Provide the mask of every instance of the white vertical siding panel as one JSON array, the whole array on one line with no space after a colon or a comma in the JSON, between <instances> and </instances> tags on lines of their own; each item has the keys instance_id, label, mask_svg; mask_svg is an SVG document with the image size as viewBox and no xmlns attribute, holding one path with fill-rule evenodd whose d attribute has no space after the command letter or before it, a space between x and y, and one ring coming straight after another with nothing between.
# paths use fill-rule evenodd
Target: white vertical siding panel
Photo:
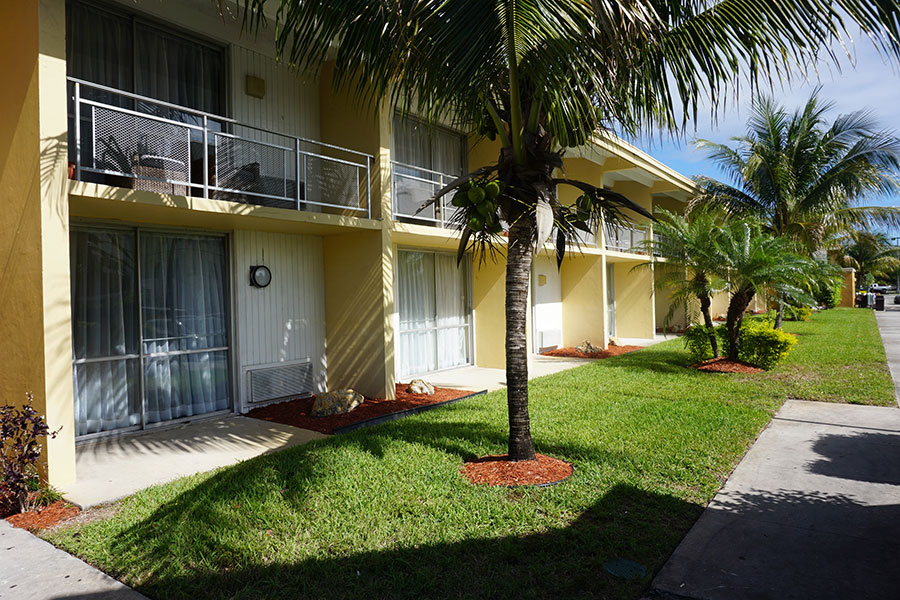
<instances>
[{"instance_id":1,"label":"white vertical siding panel","mask_svg":"<svg viewBox=\"0 0 900 600\"><path fill-rule=\"evenodd\" d=\"M233 238L235 243L237 323L240 343L237 351L242 379L245 367L308 359L313 363L315 379L320 390L324 387L325 375L322 365L324 361L324 273L322 243L319 237L248 231L236 231ZM251 287L248 282L249 267L256 264L266 264L273 272L273 281L269 287L262 289ZM240 393L245 393L243 380Z\"/></svg>"},{"instance_id":2,"label":"white vertical siding panel","mask_svg":"<svg viewBox=\"0 0 900 600\"><path fill-rule=\"evenodd\" d=\"M319 116L318 84L313 80L301 76L269 57L235 44L232 51L233 117L239 121L288 135L319 139ZM245 92L245 78L248 74L266 79L266 96L262 99L250 97ZM273 142L278 140L269 138Z\"/></svg>"}]
</instances>

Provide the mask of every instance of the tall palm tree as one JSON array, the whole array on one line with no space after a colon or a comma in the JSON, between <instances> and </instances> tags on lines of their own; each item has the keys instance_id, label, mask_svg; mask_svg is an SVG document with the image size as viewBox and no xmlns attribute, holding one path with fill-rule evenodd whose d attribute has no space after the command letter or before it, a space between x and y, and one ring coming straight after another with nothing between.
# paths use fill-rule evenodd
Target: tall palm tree
<instances>
[{"instance_id":1,"label":"tall palm tree","mask_svg":"<svg viewBox=\"0 0 900 600\"><path fill-rule=\"evenodd\" d=\"M807 290L808 281L819 276L821 267L815 260L795 253L796 246L787 238L774 236L755 223L744 221L732 221L722 228L717 239L720 259L717 271L728 283L730 298L726 316L726 328L728 336L728 359L737 360L739 355L741 326L744 315L755 295L773 292L779 295L804 300L810 300Z\"/></svg>"},{"instance_id":2,"label":"tall palm tree","mask_svg":"<svg viewBox=\"0 0 900 600\"><path fill-rule=\"evenodd\" d=\"M654 268L654 282L657 289L666 289L673 301L667 319L679 304L685 304L694 300L698 301L704 324L711 332L709 338L714 357L719 355L718 341L714 331L710 309L712 297L725 289L724 282L717 274L722 261L717 239L722 229L723 221L721 212L713 210L695 210L685 217L660 208L655 212L654 239L641 242L640 249L660 260L638 264L634 269Z\"/></svg>"},{"instance_id":3,"label":"tall palm tree","mask_svg":"<svg viewBox=\"0 0 900 600\"><path fill-rule=\"evenodd\" d=\"M837 261L842 267L854 267L858 274L858 281L864 282L868 275L884 278L896 273L900 265L900 258L897 247L890 244L885 234L865 231L853 231L844 240L837 253Z\"/></svg>"},{"instance_id":4,"label":"tall palm tree","mask_svg":"<svg viewBox=\"0 0 900 600\"><path fill-rule=\"evenodd\" d=\"M462 130L500 139L502 148L496 161L451 184L445 193L475 179L475 186L487 190L492 180L503 185L485 206L481 192L472 193L473 205L460 196L463 230L459 247L479 250L507 243L497 235L504 222L508 225L506 292L506 347L511 461L534 459L528 412L526 321L528 285L533 249L549 238L555 225L558 259L578 229L593 229L602 217L613 220L635 206L624 198L603 189L557 176L564 149L586 144L604 127L614 122L630 133L650 124L673 130L697 112L699 102L709 100L716 107L734 89L742 68L748 78L785 76L792 67L815 60L831 41L847 34L846 23L858 24L886 54L900 57L900 0L881 0L876 6L866 0L771 2L767 0L682 1L564 0L270 0L279 4L274 16L278 54L295 68L315 72L326 59L335 59L333 85L374 108L386 102L396 109L415 113L432 123L448 118ZM245 26L252 30L264 23L267 0L240 0ZM559 204L556 186L573 185L584 193L577 209Z\"/></svg>"},{"instance_id":5,"label":"tall palm tree","mask_svg":"<svg viewBox=\"0 0 900 600\"><path fill-rule=\"evenodd\" d=\"M857 205L870 196L900 192L900 139L887 132L879 130L877 123L868 112L860 111L840 116L829 125L824 117L834 104L820 101L817 88L803 107L791 113L768 97L760 97L754 102L745 135L732 138L733 146L698 139L697 146L706 150L731 179L730 185L707 177L696 178L703 191L691 203L723 205L732 215L762 219L773 234L789 238L810 255L823 246L828 239L856 228L877 224L900 225L900 211L896 208ZM783 303L779 298L777 326L780 326Z\"/></svg>"}]
</instances>

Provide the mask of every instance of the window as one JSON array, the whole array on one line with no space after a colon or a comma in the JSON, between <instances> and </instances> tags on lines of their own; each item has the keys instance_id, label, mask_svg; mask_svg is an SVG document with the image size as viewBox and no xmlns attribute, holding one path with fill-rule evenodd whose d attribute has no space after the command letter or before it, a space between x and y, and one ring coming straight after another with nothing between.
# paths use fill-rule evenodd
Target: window
<instances>
[{"instance_id":1,"label":"window","mask_svg":"<svg viewBox=\"0 0 900 600\"><path fill-rule=\"evenodd\" d=\"M221 236L182 234L136 230L75 227L70 237L71 248L74 397L76 436L120 429L138 429L145 425L228 409L230 405L226 239Z\"/></svg>"},{"instance_id":2,"label":"window","mask_svg":"<svg viewBox=\"0 0 900 600\"><path fill-rule=\"evenodd\" d=\"M216 115L224 115L226 111L226 47L205 42L130 14L76 0L67 3L67 68L69 76L116 89L141 95ZM124 98L93 97L104 102L122 105ZM156 115L174 118L170 115Z\"/></svg>"},{"instance_id":3,"label":"window","mask_svg":"<svg viewBox=\"0 0 900 600\"><path fill-rule=\"evenodd\" d=\"M430 127L423 122L397 114L394 119L391 150L393 163L392 176L392 187L395 215L413 216L424 201L445 185L465 172L466 160L466 136L444 128ZM423 220L442 222L442 212L436 208L432 211L417 216Z\"/></svg>"},{"instance_id":4,"label":"window","mask_svg":"<svg viewBox=\"0 0 900 600\"><path fill-rule=\"evenodd\" d=\"M470 335L469 269L466 263L458 267L455 255L416 251L399 251L398 256L398 283L399 343L398 355L400 376L408 376L470 364Z\"/></svg>"}]
</instances>

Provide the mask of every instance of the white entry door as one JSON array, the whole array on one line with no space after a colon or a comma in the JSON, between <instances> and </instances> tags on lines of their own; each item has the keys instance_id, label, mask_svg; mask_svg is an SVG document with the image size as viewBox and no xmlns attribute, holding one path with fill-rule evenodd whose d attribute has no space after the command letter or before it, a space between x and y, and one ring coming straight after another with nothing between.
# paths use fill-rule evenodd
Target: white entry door
<instances>
[{"instance_id":1,"label":"white entry door","mask_svg":"<svg viewBox=\"0 0 900 600\"><path fill-rule=\"evenodd\" d=\"M563 324L561 290L561 277L554 259L542 254L535 257L533 262L532 277L533 333L535 352L539 353L544 350L551 349L562 345L562 328Z\"/></svg>"}]
</instances>

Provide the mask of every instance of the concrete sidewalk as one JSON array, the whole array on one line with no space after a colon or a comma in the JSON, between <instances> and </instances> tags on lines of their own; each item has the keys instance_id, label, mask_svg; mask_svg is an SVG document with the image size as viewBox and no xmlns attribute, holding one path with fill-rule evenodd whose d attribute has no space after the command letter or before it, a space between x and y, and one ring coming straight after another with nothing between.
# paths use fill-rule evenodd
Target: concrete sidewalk
<instances>
[{"instance_id":1,"label":"concrete sidewalk","mask_svg":"<svg viewBox=\"0 0 900 600\"><path fill-rule=\"evenodd\" d=\"M15 528L4 520L0 520L0 600L147 600L144 596L98 570L47 543L24 530Z\"/></svg>"},{"instance_id":2,"label":"concrete sidewalk","mask_svg":"<svg viewBox=\"0 0 900 600\"><path fill-rule=\"evenodd\" d=\"M893 304L893 297L889 296L886 300L885 311L875 311L876 318L884 347L888 363L895 386L895 397L900 398L900 305Z\"/></svg>"},{"instance_id":3,"label":"concrete sidewalk","mask_svg":"<svg viewBox=\"0 0 900 600\"><path fill-rule=\"evenodd\" d=\"M651 597L706 600L806 599L827 600L900 598L900 409L788 400L750 450L653 582Z\"/></svg>"}]
</instances>

